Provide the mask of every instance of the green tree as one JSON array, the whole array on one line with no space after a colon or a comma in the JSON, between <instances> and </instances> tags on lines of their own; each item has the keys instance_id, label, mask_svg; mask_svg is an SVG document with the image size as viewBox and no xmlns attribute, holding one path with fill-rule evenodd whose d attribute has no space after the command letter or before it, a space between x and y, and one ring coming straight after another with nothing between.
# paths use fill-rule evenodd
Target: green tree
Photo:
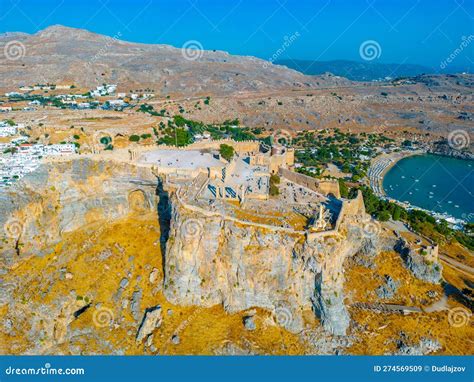
<instances>
[{"instance_id":1,"label":"green tree","mask_svg":"<svg viewBox=\"0 0 474 382\"><path fill-rule=\"evenodd\" d=\"M343 179L339 179L338 181L339 183L340 193L342 198L346 198L346 200L349 196L349 190L346 184Z\"/></svg>"},{"instance_id":2,"label":"green tree","mask_svg":"<svg viewBox=\"0 0 474 382\"><path fill-rule=\"evenodd\" d=\"M401 219L401 215L402 209L397 205L396 204L393 210L392 215L393 220L397 221Z\"/></svg>"},{"instance_id":3,"label":"green tree","mask_svg":"<svg viewBox=\"0 0 474 382\"><path fill-rule=\"evenodd\" d=\"M222 144L220 145L220 149L219 151L221 156L226 160L230 162L234 156L235 152L234 148L232 146L224 144Z\"/></svg>"},{"instance_id":4,"label":"green tree","mask_svg":"<svg viewBox=\"0 0 474 382\"><path fill-rule=\"evenodd\" d=\"M383 222L386 221L388 221L391 217L391 215L389 211L385 210L380 212L377 215L377 219Z\"/></svg>"},{"instance_id":5,"label":"green tree","mask_svg":"<svg viewBox=\"0 0 474 382\"><path fill-rule=\"evenodd\" d=\"M192 138L190 134L187 130L179 128L176 128L176 133L175 131L176 137L176 145L179 147L185 146L189 144L190 143Z\"/></svg>"}]
</instances>

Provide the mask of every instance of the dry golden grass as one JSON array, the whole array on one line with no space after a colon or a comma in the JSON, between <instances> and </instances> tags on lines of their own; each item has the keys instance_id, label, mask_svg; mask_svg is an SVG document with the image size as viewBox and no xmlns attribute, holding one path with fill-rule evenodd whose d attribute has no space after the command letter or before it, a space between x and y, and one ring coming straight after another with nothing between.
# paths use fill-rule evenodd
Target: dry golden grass
<instances>
[{"instance_id":1,"label":"dry golden grass","mask_svg":"<svg viewBox=\"0 0 474 382\"><path fill-rule=\"evenodd\" d=\"M296 230L303 230L307 223L307 218L300 214L293 212L288 213L286 216L279 212L273 211L250 211L235 207L234 211L236 218L254 223L278 226L282 226L282 221L284 221L290 225L290 227Z\"/></svg>"},{"instance_id":2,"label":"dry golden grass","mask_svg":"<svg viewBox=\"0 0 474 382\"><path fill-rule=\"evenodd\" d=\"M447 243L440 246L440 254L443 254L472 268L474 268L474 256L473 252L456 242L451 243Z\"/></svg>"},{"instance_id":3,"label":"dry golden grass","mask_svg":"<svg viewBox=\"0 0 474 382\"><path fill-rule=\"evenodd\" d=\"M159 242L160 232L154 213L143 215L137 213L112 224L96 223L69 235L46 256L24 259L6 275L4 282L15 284L15 312L10 305L0 308L0 317L14 317L15 326L22 328L13 335L0 334L0 353L20 354L35 346L26 334L31 328L31 322L41 304L51 307L51 316L43 319L56 319L58 304L64 296L76 296L77 310L90 301L92 306L69 324L68 331L77 335L63 343L56 343L50 338L44 338L42 352L72 354L110 354L119 349L129 355L146 353L144 343L136 344L137 320L133 318L129 306L121 307L122 300L130 300L134 291L141 289L140 319L146 308L158 305L162 306L163 320L162 326L154 332L152 343L158 354L214 354L228 344L259 354L304 354L310 350L300 338L275 324L270 312L258 309L256 318L257 330L245 331L243 324L244 312L229 314L220 305L207 308L176 306L165 300L161 290L162 272L162 260ZM350 332L357 338L347 352L357 354L381 354L396 351L396 341L403 331L410 344L417 344L422 337L438 339L443 347L439 354L471 354L474 340L472 321L459 327L450 326L447 310L430 313L417 313L406 316L395 314L380 314L349 308L353 320ZM398 255L389 252L378 255L375 271L353 266L347 269L345 288L348 304L356 302L378 302L374 290L383 283L383 275L388 274L400 283L396 296L387 302L425 307L438 300L442 293L441 287L417 280L404 268ZM111 310L116 325L96 326L94 316L103 308ZM116 295L121 280L126 277L130 282L117 300ZM458 287L451 279L457 277L456 272L445 267L445 278ZM158 270L158 279L153 285L148 278L154 267ZM73 275L72 279L60 278L60 269ZM430 299L426 293L431 290L438 292L438 298ZM448 300L448 308L462 307L458 302ZM180 344L172 344L171 337L176 334L180 337ZM311 325L318 325L311 312L311 321Z\"/></svg>"},{"instance_id":4,"label":"dry golden grass","mask_svg":"<svg viewBox=\"0 0 474 382\"><path fill-rule=\"evenodd\" d=\"M37 304L55 305L60 297L68 296L73 290L78 297L78 309L90 300L92 306L69 324L68 331L81 330L82 334L65 343L56 344L45 352L60 352L70 355L73 351L88 354L110 354L115 349L121 349L127 354L144 354L144 345L135 343L136 323L128 307L122 309L121 300L131 298L134 291L141 287L140 317L148 307L161 305L163 314L163 325L154 332L153 343L159 354L212 354L229 342L244 349L263 354L304 354L305 347L297 336L273 324L270 312L258 309L257 329L251 332L244 329L243 322L244 313L228 314L220 305L209 308L175 306L169 303L161 293L162 263L159 242L159 228L154 213L144 216L134 215L112 224L101 224L68 235L49 255L25 259L8 273L6 281L18 283L14 298L25 314L17 318L24 329L13 337L2 335L0 341L8 348L2 353L19 353L27 351L33 345L25 335L31 325L28 320ZM123 318L121 325L98 327L94 323L94 316L98 310L96 306L100 302L102 308L110 309L116 322ZM128 277L129 284L118 301L113 299L123 277ZM159 277L155 284L150 284L149 275L154 267L159 271ZM73 275L72 279L59 279L59 269L64 269ZM170 341L175 333L181 338L177 346ZM0 312L0 318L8 314L8 308L4 307ZM100 254L110 254L104 261L99 259Z\"/></svg>"},{"instance_id":5,"label":"dry golden grass","mask_svg":"<svg viewBox=\"0 0 474 382\"><path fill-rule=\"evenodd\" d=\"M383 275L390 275L395 281L399 283L399 287L393 299L384 302L413 306L420 306L432 303L434 300L430 299L427 294L430 290L442 295L443 291L441 286L424 282L416 278L405 268L399 255L394 252L383 252L377 256L375 262L376 266L374 270L369 269L361 266L354 266L346 270L346 275L345 290L347 295L352 296L353 302L381 302L375 293L376 288L384 284Z\"/></svg>"},{"instance_id":6,"label":"dry golden grass","mask_svg":"<svg viewBox=\"0 0 474 382\"><path fill-rule=\"evenodd\" d=\"M351 354L361 354L380 355L396 351L396 340L404 333L410 344L415 345L423 338L437 339L443 348L437 354L472 354L474 339L474 328L472 318L459 327L453 326L448 319L450 310L437 311L429 313L412 313L408 315L381 313L352 308L349 309L352 320L351 333L356 335L357 339L347 352ZM352 302L381 302L426 308L438 301L444 294L441 286L424 282L415 278L408 270L403 267L400 257L396 253L388 252L379 255L376 260L376 267L373 271L362 267L352 267L346 273L345 289ZM386 274L390 276L401 284L392 300L380 301L375 294L375 289L383 283L382 276ZM467 318L469 310L450 298L445 305L450 309L463 308ZM429 298L427 294L429 290L437 292L438 298ZM451 270L447 270L445 276L452 277Z\"/></svg>"},{"instance_id":7,"label":"dry golden grass","mask_svg":"<svg viewBox=\"0 0 474 382\"><path fill-rule=\"evenodd\" d=\"M410 345L417 345L422 338L437 339L442 347L436 354L453 355L471 355L474 343L474 327L472 318L464 324L458 327L451 325L448 318L450 314L448 310L431 313L413 313L405 316L398 314L386 314L350 309L351 318L357 323L357 327L353 327L352 332L357 334L358 340L348 349L348 353L353 354L380 355L397 351L395 339L400 338L402 332ZM457 307L462 308L458 303ZM453 307L455 303L451 301Z\"/></svg>"}]
</instances>

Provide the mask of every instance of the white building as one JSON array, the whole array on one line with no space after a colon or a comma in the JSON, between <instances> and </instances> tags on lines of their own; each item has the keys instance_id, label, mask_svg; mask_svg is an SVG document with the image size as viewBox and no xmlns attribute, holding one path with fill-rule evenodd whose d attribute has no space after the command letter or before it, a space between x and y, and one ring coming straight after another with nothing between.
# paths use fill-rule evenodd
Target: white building
<instances>
[{"instance_id":1,"label":"white building","mask_svg":"<svg viewBox=\"0 0 474 382\"><path fill-rule=\"evenodd\" d=\"M44 146L44 155L49 156L47 155L56 156L68 155L76 153L76 146L73 144L56 144L52 145Z\"/></svg>"},{"instance_id":2,"label":"white building","mask_svg":"<svg viewBox=\"0 0 474 382\"><path fill-rule=\"evenodd\" d=\"M117 88L117 85L113 84L106 84L101 86L97 86L95 90L91 90L90 93L92 97L107 96L115 93Z\"/></svg>"},{"instance_id":3,"label":"white building","mask_svg":"<svg viewBox=\"0 0 474 382\"><path fill-rule=\"evenodd\" d=\"M118 99L120 100L109 100L108 102L109 106L113 108L117 108L125 106L127 104L123 101L125 100Z\"/></svg>"},{"instance_id":4,"label":"white building","mask_svg":"<svg viewBox=\"0 0 474 382\"><path fill-rule=\"evenodd\" d=\"M8 92L10 93L5 93L5 96L8 97L16 97L21 96L19 97L23 96L23 94L18 92Z\"/></svg>"},{"instance_id":5,"label":"white building","mask_svg":"<svg viewBox=\"0 0 474 382\"><path fill-rule=\"evenodd\" d=\"M5 125L0 125L0 137L5 137L15 135L17 134L17 126L11 126L7 124L3 124Z\"/></svg>"}]
</instances>

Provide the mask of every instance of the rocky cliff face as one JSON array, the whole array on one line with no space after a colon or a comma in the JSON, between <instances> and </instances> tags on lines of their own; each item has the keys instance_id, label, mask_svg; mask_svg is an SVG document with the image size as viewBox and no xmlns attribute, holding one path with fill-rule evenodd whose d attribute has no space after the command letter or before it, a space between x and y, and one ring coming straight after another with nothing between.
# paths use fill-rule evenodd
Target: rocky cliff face
<instances>
[{"instance_id":1,"label":"rocky cliff face","mask_svg":"<svg viewBox=\"0 0 474 382\"><path fill-rule=\"evenodd\" d=\"M367 241L374 242L377 237L366 230L367 225L370 220L363 210L345 217L338 231L323 237L299 235L241 224L218 217L209 217L190 210L180 204L176 197L171 196L172 211L169 240L166 247L165 264L165 296L174 304L210 306L222 304L229 313L255 307L262 307L273 311L277 322L289 330L295 332L302 330L304 323L304 312L313 310L320 319L325 328L334 334L343 335L348 327L350 319L345 305L342 290L344 279L343 263L345 259L372 245L367 245Z\"/></svg>"},{"instance_id":2,"label":"rocky cliff face","mask_svg":"<svg viewBox=\"0 0 474 382\"><path fill-rule=\"evenodd\" d=\"M0 193L0 225L3 229L0 233L1 240L0 251L9 264L18 256L25 256L33 254L42 255L46 249L61 241L63 235L102 219L111 221L126 215L129 211L155 209L154 198L157 178L148 170L128 165L83 159L42 165L39 169L24 178L12 187Z\"/></svg>"},{"instance_id":3,"label":"rocky cliff face","mask_svg":"<svg viewBox=\"0 0 474 382\"><path fill-rule=\"evenodd\" d=\"M436 141L428 151L428 152L433 154L456 158L468 160L474 160L474 143L472 146L470 143L470 139L468 133L470 130L471 134L473 130L471 129L458 136L462 140L458 142L452 142L451 146L448 141L449 140ZM455 148L458 147L459 149Z\"/></svg>"}]
</instances>

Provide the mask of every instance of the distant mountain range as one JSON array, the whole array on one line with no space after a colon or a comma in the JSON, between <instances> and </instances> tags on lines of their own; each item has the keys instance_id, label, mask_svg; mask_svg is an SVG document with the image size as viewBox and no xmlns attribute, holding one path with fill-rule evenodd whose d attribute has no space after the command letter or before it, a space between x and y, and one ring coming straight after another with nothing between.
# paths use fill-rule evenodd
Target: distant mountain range
<instances>
[{"instance_id":1,"label":"distant mountain range","mask_svg":"<svg viewBox=\"0 0 474 382\"><path fill-rule=\"evenodd\" d=\"M301 72L307 75L320 75L328 72L338 76L344 77L354 81L376 81L401 77L413 77L421 74L452 73L458 73L464 71L459 68L449 67L444 71L438 70L425 66L413 64L387 64L371 62L361 62L345 60L323 61L299 60L278 60L275 64L284 66Z\"/></svg>"}]
</instances>

